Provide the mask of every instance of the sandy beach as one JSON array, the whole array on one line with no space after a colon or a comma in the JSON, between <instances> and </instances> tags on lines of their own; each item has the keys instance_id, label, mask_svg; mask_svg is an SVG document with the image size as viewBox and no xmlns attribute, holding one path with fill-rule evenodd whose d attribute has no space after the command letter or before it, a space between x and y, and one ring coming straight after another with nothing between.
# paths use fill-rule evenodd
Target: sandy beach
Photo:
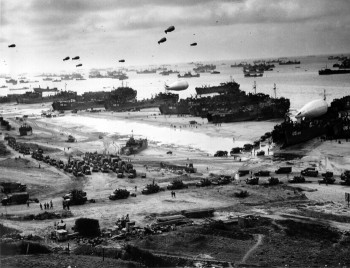
<instances>
[{"instance_id":1,"label":"sandy beach","mask_svg":"<svg viewBox=\"0 0 350 268\"><path fill-rule=\"evenodd\" d=\"M212 153L218 150L229 150L233 147L253 142L266 132L270 132L279 121L246 122L217 125L209 124L203 118L168 116L161 116L156 109L137 112L114 113L105 111L92 113L87 111L79 111L76 115L69 112L50 118L41 117L41 110L46 110L50 107L46 105L6 105L2 107L2 113L14 129L8 132L2 131L1 140L3 141L6 133L16 138L17 142L24 142L40 146L51 157L66 162L70 158L81 159L86 152L92 152L116 154L131 135L146 137L153 135L157 140L149 139L149 145L147 149L135 155L121 156L123 160L132 162L138 174L145 173L147 178L118 178L116 173L93 173L87 176L77 178L70 173L20 154L7 146L10 154L2 157L0 163L1 181L20 181L27 185L29 195L43 203L52 201L54 208L51 212L62 213L62 196L74 188L81 189L87 192L88 199L94 199L95 203L70 207L73 216L64 219L68 226L73 226L76 219L87 216L99 220L102 229L112 228L119 217L128 213L137 226L145 226L154 222L157 216L177 214L186 209L215 208L214 219L227 219L248 213L267 216L273 219L289 214L300 214L300 208L289 202L304 202L302 213L322 213L347 217L349 211L344 200L344 193L349 191L346 186L340 185L339 175L350 165L350 158L346 152L350 151L350 142L345 142L312 140L303 145L295 146L282 150L272 144L267 143L262 149L270 153L263 156L256 156L254 152L244 152L237 157L214 157ZM54 229L53 220L35 221L19 221L14 218L43 212L37 203L31 203L29 207L25 205L1 206L2 222L7 226L20 230L25 234L34 234L46 238ZM284 184L275 187L249 186L245 182L246 177L236 178L238 169L248 169L254 172L261 170L268 170ZM288 180L305 168L312 166L321 172L333 171L337 181L336 185L318 185L318 178L307 178L306 184L288 184ZM148 184L155 182L164 188L177 177L192 186L187 189L176 190L176 198L172 198L169 191L163 191L153 195L142 195L141 190ZM173 137L162 137L164 129L174 137L185 131L196 137L202 135L215 142L208 147L192 146L184 141L168 142ZM193 185L203 178L211 178L222 175L228 175L237 179L229 185L213 186L202 188ZM182 165L192 164L197 169L197 173L190 174L168 170L160 167L160 162ZM111 201L107 197L117 188L126 189L137 196L122 200ZM28 114L26 123L33 127L33 134L28 136L19 136L18 129L24 122L19 119ZM292 166L293 172L287 175L273 173L279 166ZM234 197L234 193L246 189L250 195L243 201ZM350 225L333 221L334 226L346 230L350 230ZM74 136L78 142L70 143L66 142L68 135ZM130 123L133 127L142 126L143 129L130 129ZM266 178L261 177L260 184L266 182ZM192 120L197 121L196 125L189 125ZM57 245L49 240L48 244ZM228 141L221 144L219 140Z\"/></svg>"}]
</instances>

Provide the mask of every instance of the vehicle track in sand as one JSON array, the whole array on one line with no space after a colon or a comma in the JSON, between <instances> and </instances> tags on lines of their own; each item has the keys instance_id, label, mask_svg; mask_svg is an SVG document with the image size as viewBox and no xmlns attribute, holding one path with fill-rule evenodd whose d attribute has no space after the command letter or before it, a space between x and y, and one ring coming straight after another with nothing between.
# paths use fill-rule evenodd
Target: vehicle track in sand
<instances>
[{"instance_id":1,"label":"vehicle track in sand","mask_svg":"<svg viewBox=\"0 0 350 268\"><path fill-rule=\"evenodd\" d=\"M256 249L256 248L262 244L263 239L264 235L260 234L258 234L258 238L256 243L249 249L243 257L240 263L241 264L245 264L247 260L250 256Z\"/></svg>"}]
</instances>

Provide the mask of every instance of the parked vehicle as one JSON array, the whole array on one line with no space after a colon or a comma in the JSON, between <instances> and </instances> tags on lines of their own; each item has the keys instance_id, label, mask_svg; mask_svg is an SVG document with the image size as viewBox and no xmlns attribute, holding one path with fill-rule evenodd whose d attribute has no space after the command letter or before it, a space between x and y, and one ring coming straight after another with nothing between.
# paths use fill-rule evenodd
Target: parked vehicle
<instances>
[{"instance_id":1,"label":"parked vehicle","mask_svg":"<svg viewBox=\"0 0 350 268\"><path fill-rule=\"evenodd\" d=\"M26 192L20 192L18 193L14 193L9 195L1 200L2 205L19 204L25 204L28 200L29 202L29 194Z\"/></svg>"},{"instance_id":2,"label":"parked vehicle","mask_svg":"<svg viewBox=\"0 0 350 268\"><path fill-rule=\"evenodd\" d=\"M293 178L288 180L289 183L303 183L305 182L305 178L302 176L294 176Z\"/></svg>"},{"instance_id":3,"label":"parked vehicle","mask_svg":"<svg viewBox=\"0 0 350 268\"><path fill-rule=\"evenodd\" d=\"M258 185L259 181L259 177L256 177L252 178L247 178L246 180L246 184L253 185Z\"/></svg>"},{"instance_id":4,"label":"parked vehicle","mask_svg":"<svg viewBox=\"0 0 350 268\"><path fill-rule=\"evenodd\" d=\"M307 168L301 171L301 175L306 176L313 177L317 177L318 175L318 171L314 168L311 167Z\"/></svg>"},{"instance_id":5,"label":"parked vehicle","mask_svg":"<svg viewBox=\"0 0 350 268\"><path fill-rule=\"evenodd\" d=\"M260 171L259 171L253 174L256 176L270 176L270 171L262 170Z\"/></svg>"},{"instance_id":6,"label":"parked vehicle","mask_svg":"<svg viewBox=\"0 0 350 268\"><path fill-rule=\"evenodd\" d=\"M196 184L197 187L202 187L209 186L213 183L208 179L204 178L205 179L201 179L201 181L197 183Z\"/></svg>"},{"instance_id":7,"label":"parked vehicle","mask_svg":"<svg viewBox=\"0 0 350 268\"><path fill-rule=\"evenodd\" d=\"M292 167L281 167L274 172L277 174L288 174L292 172Z\"/></svg>"},{"instance_id":8,"label":"parked vehicle","mask_svg":"<svg viewBox=\"0 0 350 268\"><path fill-rule=\"evenodd\" d=\"M185 184L184 184L182 180L173 180L175 181L171 181L173 182L167 186L167 189L170 190L175 190L180 189L187 188L189 187Z\"/></svg>"}]
</instances>

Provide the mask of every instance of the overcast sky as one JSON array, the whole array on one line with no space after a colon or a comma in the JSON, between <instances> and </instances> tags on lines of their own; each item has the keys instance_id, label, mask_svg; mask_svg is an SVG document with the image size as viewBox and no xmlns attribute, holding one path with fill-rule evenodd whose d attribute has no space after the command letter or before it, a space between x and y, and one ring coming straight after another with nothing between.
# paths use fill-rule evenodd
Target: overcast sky
<instances>
[{"instance_id":1,"label":"overcast sky","mask_svg":"<svg viewBox=\"0 0 350 268\"><path fill-rule=\"evenodd\" d=\"M0 0L1 21L0 36L0 73L14 70L28 72L33 71L62 70L67 62L62 61L63 57L79 55L85 68L119 66L118 59L126 59L125 65L136 65L199 61L273 57L336 53L345 53L350 51L350 0L226 0L219 1L201 0L56 0ZM166 35L163 30L172 25L176 27L175 31ZM157 41L163 37L168 38L165 43L158 45ZM16 48L7 48L12 43L16 43ZM197 42L199 46L191 47L191 42Z\"/></svg>"}]
</instances>

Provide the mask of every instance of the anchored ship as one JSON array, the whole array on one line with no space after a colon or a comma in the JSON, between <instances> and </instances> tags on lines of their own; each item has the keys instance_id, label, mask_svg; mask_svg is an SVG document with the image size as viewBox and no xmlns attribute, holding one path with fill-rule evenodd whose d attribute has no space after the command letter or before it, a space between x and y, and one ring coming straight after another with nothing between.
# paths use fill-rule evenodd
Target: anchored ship
<instances>
[{"instance_id":1,"label":"anchored ship","mask_svg":"<svg viewBox=\"0 0 350 268\"><path fill-rule=\"evenodd\" d=\"M326 68L327 69L319 70L319 75L325 75L340 74L345 74L350 73L350 70L342 69L334 70Z\"/></svg>"},{"instance_id":2,"label":"anchored ship","mask_svg":"<svg viewBox=\"0 0 350 268\"><path fill-rule=\"evenodd\" d=\"M315 100L305 105L298 113L296 117L299 118L299 122L292 121L290 117L287 117L283 123L275 126L272 132L273 141L278 144L282 145L282 148L304 142L320 136L330 139L350 138L350 96L346 96L342 98L333 100L329 108L326 103L321 100Z\"/></svg>"},{"instance_id":3,"label":"anchored ship","mask_svg":"<svg viewBox=\"0 0 350 268\"><path fill-rule=\"evenodd\" d=\"M127 141L126 146L125 146L121 148L121 154L129 155L131 154L135 154L140 152L148 147L148 143L147 139L140 139L136 140L133 136Z\"/></svg>"},{"instance_id":4,"label":"anchored ship","mask_svg":"<svg viewBox=\"0 0 350 268\"><path fill-rule=\"evenodd\" d=\"M231 82L223 83L222 84L221 82L219 86L210 86L196 87L195 89L197 94L201 95L204 94L219 93L223 93L227 92L231 90L239 90L240 85L234 81Z\"/></svg>"},{"instance_id":5,"label":"anchored ship","mask_svg":"<svg viewBox=\"0 0 350 268\"><path fill-rule=\"evenodd\" d=\"M125 93L123 97L121 97L116 92L114 97L107 98L109 99L105 101L105 109L108 110L117 111L138 110L148 108L158 107L162 105L171 105L175 103L179 100L179 95L171 93L159 93L149 99L144 99L137 102L136 97L137 91L133 91L133 93L129 93L127 97Z\"/></svg>"},{"instance_id":6,"label":"anchored ship","mask_svg":"<svg viewBox=\"0 0 350 268\"><path fill-rule=\"evenodd\" d=\"M190 114L194 116L199 116L203 118L207 118L209 122L217 123L222 122L232 122L250 120L268 119L275 118L283 118L290 106L289 100L284 98L272 98L265 94L260 93L256 94L251 93L247 94L239 89L239 85L235 82L230 82L228 83L220 84L220 86L207 88L196 88L197 92L206 93L221 93L218 95L199 98L189 98L180 100L178 103L171 105L162 105L159 107L161 114Z\"/></svg>"},{"instance_id":7,"label":"anchored ship","mask_svg":"<svg viewBox=\"0 0 350 268\"><path fill-rule=\"evenodd\" d=\"M200 74L199 73L195 74L191 74L191 72L188 72L183 75L178 74L178 78L189 78L196 77L200 77Z\"/></svg>"}]
</instances>

